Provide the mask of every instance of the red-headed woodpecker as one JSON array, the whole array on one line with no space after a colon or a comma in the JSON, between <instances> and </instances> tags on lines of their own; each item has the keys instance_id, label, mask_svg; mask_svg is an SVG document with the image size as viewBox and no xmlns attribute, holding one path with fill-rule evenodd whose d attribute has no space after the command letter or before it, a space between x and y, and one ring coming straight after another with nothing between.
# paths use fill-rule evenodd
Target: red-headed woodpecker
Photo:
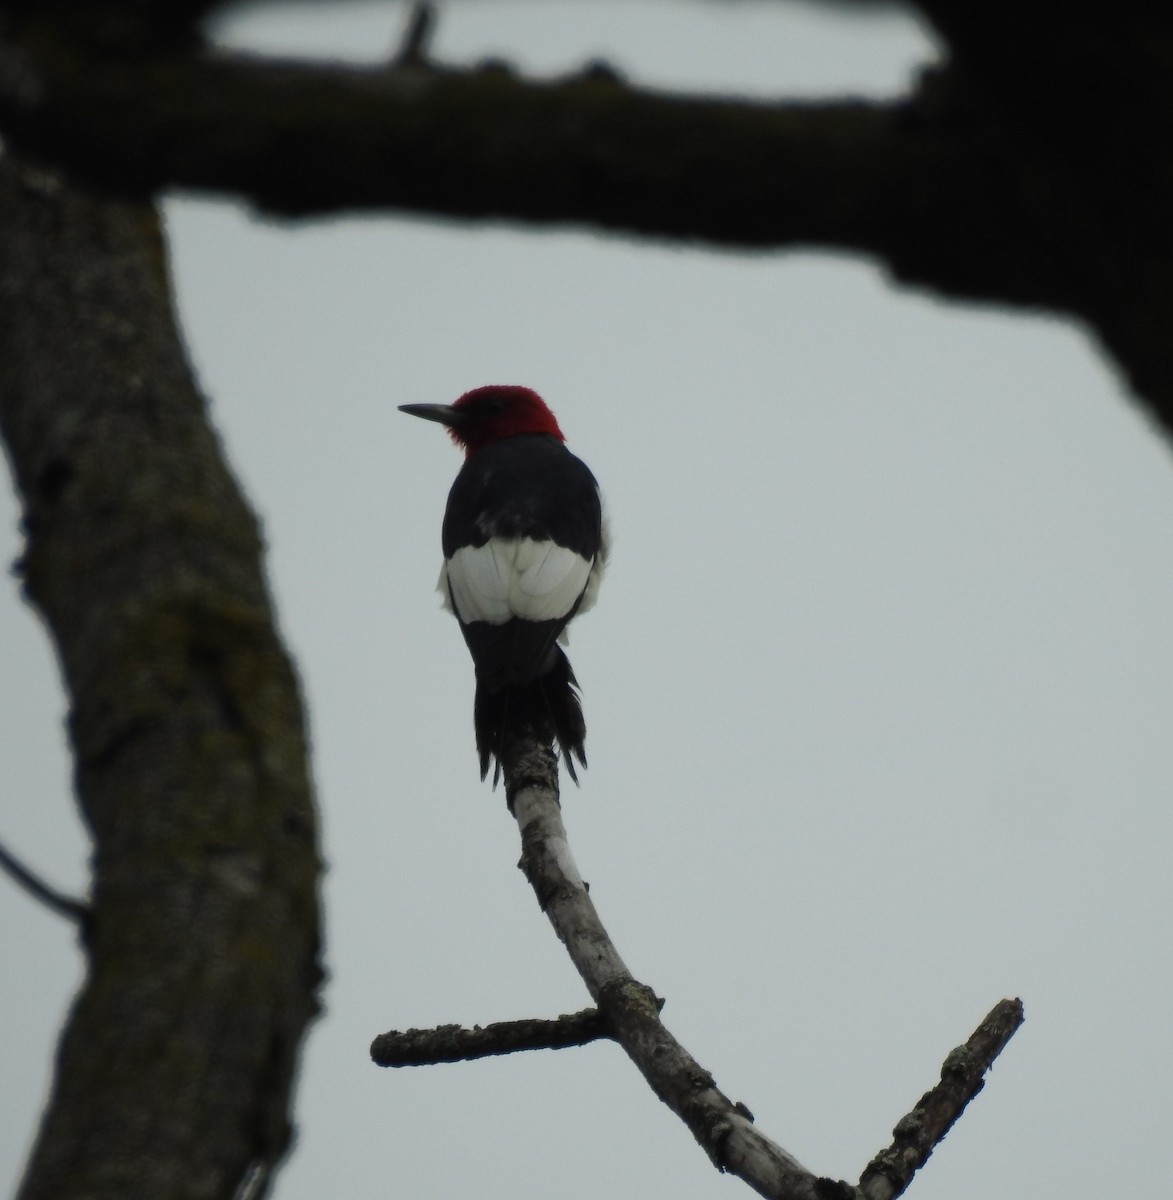
<instances>
[{"instance_id":1,"label":"red-headed woodpecker","mask_svg":"<svg viewBox=\"0 0 1173 1200\"><path fill-rule=\"evenodd\" d=\"M413 404L400 406L403 412L444 424L467 458L450 491L442 528L443 565L439 585L446 606L456 615L476 668L474 722L482 780L495 757L495 783L509 733L530 726L556 739L571 777L576 779L573 756L585 767L585 725L573 671L561 645L570 619L594 605L607 551L600 495L594 476L582 461L570 453L554 415L536 392L521 386L486 386L467 392L451 405Z\"/></svg>"}]
</instances>

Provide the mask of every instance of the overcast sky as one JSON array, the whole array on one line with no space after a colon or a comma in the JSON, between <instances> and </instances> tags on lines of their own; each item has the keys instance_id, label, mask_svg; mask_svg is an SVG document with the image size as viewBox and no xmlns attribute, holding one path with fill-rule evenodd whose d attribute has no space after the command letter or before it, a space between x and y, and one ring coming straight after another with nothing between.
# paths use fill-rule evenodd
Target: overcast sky
<instances>
[{"instance_id":1,"label":"overcast sky","mask_svg":"<svg viewBox=\"0 0 1173 1200\"><path fill-rule=\"evenodd\" d=\"M960 1200L1147 1194L1164 1175L1173 1083L1170 844L1173 840L1173 460L1082 332L1064 321L949 304L892 286L867 262L811 254L735 255L549 231L383 217L284 226L257 221L231 203L169 202L181 316L226 449L266 527L272 586L309 702L327 859L328 1012L311 1033L298 1100L299 1146L278 1184L282 1200L551 1196L563 1200L748 1196L719 1174L613 1045L392 1073L369 1065L368 1041L387 1028L553 1015L585 1006L585 992L517 869L517 832L500 795L478 781L471 722L472 670L459 631L434 594L443 501L461 459L439 430L395 411L496 381L537 387L606 491L615 551L598 607L575 626L569 651L584 692L590 768L563 799L572 845L601 913L631 969L667 999L664 1021L769 1135L817 1172L854 1179L993 1002L1020 994L1028 1020L911 1194ZM895 94L933 51L924 31L900 16L853 21L791 4L479 3L444 7L437 50L460 63L494 52L546 75L603 55L640 83L764 95ZM47 643L11 579L0 593L0 836L62 887L83 891L85 849L70 795L59 685ZM15 1180L44 1094L55 1035L81 967L70 929L0 880L5 969L0 978L0 1173ZM239 45L374 59L398 38L402 5L266 10L224 32ZM16 503L0 494L0 554L18 554Z\"/></svg>"}]
</instances>

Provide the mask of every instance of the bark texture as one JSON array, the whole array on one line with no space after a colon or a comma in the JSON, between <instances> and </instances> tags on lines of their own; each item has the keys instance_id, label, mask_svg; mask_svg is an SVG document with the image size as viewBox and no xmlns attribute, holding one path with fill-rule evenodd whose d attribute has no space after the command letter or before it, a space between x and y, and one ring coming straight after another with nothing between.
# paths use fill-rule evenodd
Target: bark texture
<instances>
[{"instance_id":1,"label":"bark texture","mask_svg":"<svg viewBox=\"0 0 1173 1200\"><path fill-rule=\"evenodd\" d=\"M895 1127L893 1144L872 1159L857 1185L812 1174L787 1151L756 1128L750 1109L724 1095L712 1077L671 1034L659 1017L664 1001L629 972L607 933L571 854L560 811L557 758L543 731L526 730L506 745L503 761L507 799L518 824L522 843L521 865L538 900L596 1004L601 1029L622 1047L659 1099L681 1119L718 1169L736 1175L768 1200L897 1200L984 1083L987 1070L1024 1020L1021 1000L1004 1000L995 1007L963 1047L953 1050L942 1068L941 1079ZM408 1042L414 1064L421 1061L420 1051L444 1047L452 1026L417 1032ZM433 1052L426 1061L452 1061ZM388 1049L404 1036L391 1034ZM531 1049L531 1043L504 1049Z\"/></svg>"},{"instance_id":2,"label":"bark texture","mask_svg":"<svg viewBox=\"0 0 1173 1200\"><path fill-rule=\"evenodd\" d=\"M522 848L521 866L538 900L586 986L611 1037L623 1048L659 1099L682 1120L717 1168L737 1175L762 1196L780 1200L830 1200L851 1197L850 1185L816 1178L791 1155L755 1128L748 1110L721 1093L712 1076L681 1045L659 1019L661 1003L650 988L632 976L607 933L571 853L561 817L556 754L540 735L532 730L507 744L503 760L507 800L519 826Z\"/></svg>"},{"instance_id":3,"label":"bark texture","mask_svg":"<svg viewBox=\"0 0 1173 1200\"><path fill-rule=\"evenodd\" d=\"M970 1103L984 1087L986 1075L995 1060L1025 1020L1023 1005L1020 999L1007 999L997 1004L965 1043L952 1051L943 1064L939 1083L922 1096L915 1107L899 1121L893 1131L893 1143L869 1162L860 1179L860 1191L865 1200L893 1200L902 1194Z\"/></svg>"},{"instance_id":4,"label":"bark texture","mask_svg":"<svg viewBox=\"0 0 1173 1200\"><path fill-rule=\"evenodd\" d=\"M609 1035L597 1009L593 1008L551 1019L527 1019L494 1023L469 1029L453 1024L424 1029L388 1032L376 1037L371 1044L371 1059L377 1065L387 1067L423 1066L446 1062L466 1061L529 1050L558 1049L585 1045Z\"/></svg>"},{"instance_id":5,"label":"bark texture","mask_svg":"<svg viewBox=\"0 0 1173 1200\"><path fill-rule=\"evenodd\" d=\"M245 1179L268 1173L288 1145L290 1098L297 1052L316 1005L319 931L317 839L298 686L276 633L260 563L260 535L209 427L176 329L158 217L150 203L95 198L10 157L0 164L0 428L23 503L27 548L19 567L27 597L44 618L56 648L69 701L77 799L94 841L93 893L84 935L89 969L60 1044L51 1099L20 1195L22 1200L231 1197Z\"/></svg>"}]
</instances>

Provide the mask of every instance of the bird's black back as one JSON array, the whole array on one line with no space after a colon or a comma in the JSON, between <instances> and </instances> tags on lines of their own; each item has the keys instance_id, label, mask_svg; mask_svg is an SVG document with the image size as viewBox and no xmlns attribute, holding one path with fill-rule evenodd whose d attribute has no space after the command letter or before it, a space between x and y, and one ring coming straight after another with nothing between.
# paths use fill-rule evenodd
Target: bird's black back
<instances>
[{"instance_id":1,"label":"bird's black back","mask_svg":"<svg viewBox=\"0 0 1173 1200\"><path fill-rule=\"evenodd\" d=\"M552 435L526 435L507 437L474 453L466 462L451 488L442 533L443 552L446 559L463 546L484 546L492 537L548 539L592 560L599 551L602 535L601 503L595 478L587 466Z\"/></svg>"}]
</instances>

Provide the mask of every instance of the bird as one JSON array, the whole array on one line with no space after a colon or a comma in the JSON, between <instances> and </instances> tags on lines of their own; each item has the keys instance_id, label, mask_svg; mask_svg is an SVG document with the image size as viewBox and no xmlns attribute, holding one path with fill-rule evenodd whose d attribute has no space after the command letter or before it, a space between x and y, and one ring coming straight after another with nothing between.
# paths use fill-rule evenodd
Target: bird
<instances>
[{"instance_id":1,"label":"bird","mask_svg":"<svg viewBox=\"0 0 1173 1200\"><path fill-rule=\"evenodd\" d=\"M551 745L556 740L570 777L578 784L574 761L585 767L585 725L577 681L564 649L569 621L594 605L607 560L609 538L598 483L587 465L569 451L555 415L535 390L518 385L488 385L467 391L451 404L405 404L398 407L404 413L443 424L466 458L449 492L441 533L443 563L438 586L446 607L458 621L475 667L474 729L482 781L494 762L493 787L499 780L508 739L528 726L543 733Z\"/></svg>"}]
</instances>

